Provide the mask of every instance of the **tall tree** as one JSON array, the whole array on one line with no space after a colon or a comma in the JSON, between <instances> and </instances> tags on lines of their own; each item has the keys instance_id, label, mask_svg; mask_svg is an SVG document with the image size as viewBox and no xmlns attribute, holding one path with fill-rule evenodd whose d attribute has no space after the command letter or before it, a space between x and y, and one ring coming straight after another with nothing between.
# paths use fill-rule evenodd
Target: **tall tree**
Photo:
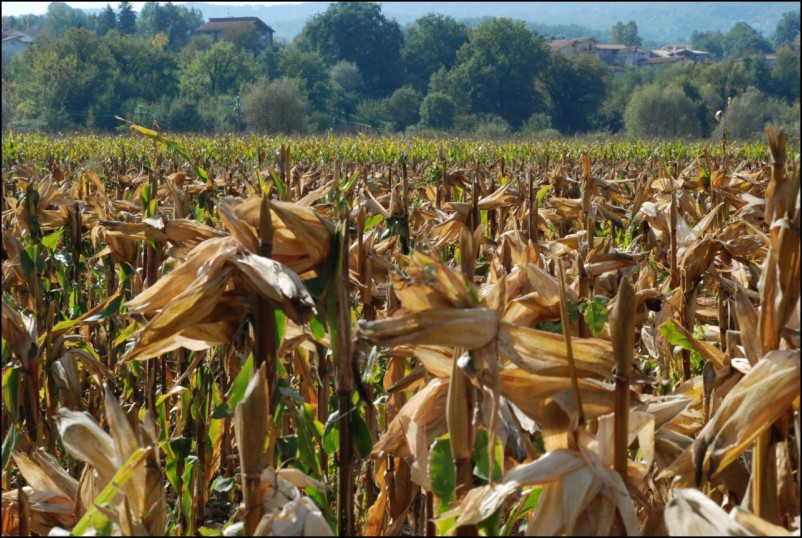
<instances>
[{"instance_id":1,"label":"tall tree","mask_svg":"<svg viewBox=\"0 0 802 538\"><path fill-rule=\"evenodd\" d=\"M130 36L124 36L115 31L111 31L101 40L109 49L115 61L116 66L113 84L116 98L120 103L134 99L140 99L150 103L158 101L161 96L172 97L178 92L178 66L174 56L149 40Z\"/></svg>"},{"instance_id":2,"label":"tall tree","mask_svg":"<svg viewBox=\"0 0 802 538\"><path fill-rule=\"evenodd\" d=\"M777 58L776 63L771 71L772 85L775 95L784 99L790 104L795 101L799 102L800 96L800 54L798 50L795 51L786 45L781 47L777 51Z\"/></svg>"},{"instance_id":3,"label":"tall tree","mask_svg":"<svg viewBox=\"0 0 802 538\"><path fill-rule=\"evenodd\" d=\"M131 3L129 2L120 2L118 6L117 24L117 28L120 33L124 35L133 35L136 31L136 14Z\"/></svg>"},{"instance_id":4,"label":"tall tree","mask_svg":"<svg viewBox=\"0 0 802 538\"><path fill-rule=\"evenodd\" d=\"M720 59L724 57L724 35L718 31L706 31L702 32L698 31L692 31L690 38L690 43L693 49L710 52L714 56Z\"/></svg>"},{"instance_id":5,"label":"tall tree","mask_svg":"<svg viewBox=\"0 0 802 538\"><path fill-rule=\"evenodd\" d=\"M549 110L553 126L564 133L571 133L587 131L598 126L598 112L606 96L612 77L609 67L594 58L580 57L569 59L560 54L550 55L548 68L540 78L547 91Z\"/></svg>"},{"instance_id":6,"label":"tall tree","mask_svg":"<svg viewBox=\"0 0 802 538\"><path fill-rule=\"evenodd\" d=\"M443 76L444 69L433 75L430 91L444 91L452 96L462 112L497 114L517 129L538 107L537 95L534 90L535 77L547 65L548 51L542 38L526 28L524 22L503 18L491 18L470 31L468 42L459 49L457 56L457 65ZM444 78L446 88L438 88Z\"/></svg>"},{"instance_id":7,"label":"tall tree","mask_svg":"<svg viewBox=\"0 0 802 538\"><path fill-rule=\"evenodd\" d=\"M772 51L771 46L767 39L746 22L736 22L730 29L725 36L724 44L725 52L728 56L739 56L760 53L766 53Z\"/></svg>"},{"instance_id":8,"label":"tall tree","mask_svg":"<svg viewBox=\"0 0 802 538\"><path fill-rule=\"evenodd\" d=\"M278 64L279 71L284 77L302 80L304 84L310 105L316 110L323 111L328 108L328 102L332 94L332 87L330 73L322 57L316 52L304 52L297 46L293 44L283 50Z\"/></svg>"},{"instance_id":9,"label":"tall tree","mask_svg":"<svg viewBox=\"0 0 802 538\"><path fill-rule=\"evenodd\" d=\"M631 20L625 24L619 21L612 27L612 39L614 43L626 45L630 47L639 47L642 43L641 39L638 35L638 29L635 20Z\"/></svg>"},{"instance_id":10,"label":"tall tree","mask_svg":"<svg viewBox=\"0 0 802 538\"><path fill-rule=\"evenodd\" d=\"M98 19L98 27L97 32L99 36L104 36L108 32L116 27L116 15L112 7L108 3L101 13Z\"/></svg>"},{"instance_id":11,"label":"tall tree","mask_svg":"<svg viewBox=\"0 0 802 538\"><path fill-rule=\"evenodd\" d=\"M378 3L338 2L330 4L326 11L311 18L297 38L299 46L318 52L329 66L340 60L345 60L356 64L365 82L366 97L377 98L386 96L399 87L403 79L401 52L403 37L400 27L396 21L385 18Z\"/></svg>"},{"instance_id":12,"label":"tall tree","mask_svg":"<svg viewBox=\"0 0 802 538\"><path fill-rule=\"evenodd\" d=\"M776 26L775 31L772 37L772 42L776 49L785 45L790 46L794 46L797 38L800 34L800 11L784 12Z\"/></svg>"},{"instance_id":13,"label":"tall tree","mask_svg":"<svg viewBox=\"0 0 802 538\"><path fill-rule=\"evenodd\" d=\"M18 98L21 102L22 115L38 123L39 127L48 130L64 129L78 125L88 126L107 126L113 122L113 81L115 62L107 46L96 38L95 33L83 28L72 28L67 30L62 38L30 47L23 52L20 72L17 81ZM94 118L95 124L91 125L90 118Z\"/></svg>"},{"instance_id":14,"label":"tall tree","mask_svg":"<svg viewBox=\"0 0 802 538\"><path fill-rule=\"evenodd\" d=\"M72 8L63 2L53 2L48 5L47 13L43 21L42 26L43 32L54 38L58 38L62 36L71 28L89 27L87 17L81 10Z\"/></svg>"},{"instance_id":15,"label":"tall tree","mask_svg":"<svg viewBox=\"0 0 802 538\"><path fill-rule=\"evenodd\" d=\"M402 56L405 68L407 84L420 91L425 92L432 74L442 67L450 69L455 65L459 48L468 41L468 32L466 26L450 17L439 14L429 14L418 19L404 30L404 46L402 50Z\"/></svg>"},{"instance_id":16,"label":"tall tree","mask_svg":"<svg viewBox=\"0 0 802 538\"><path fill-rule=\"evenodd\" d=\"M242 85L255 79L258 68L252 54L236 48L231 42L220 41L207 50L198 53L192 60L181 75L180 84L181 92L186 95L198 98L206 96L233 95L239 92Z\"/></svg>"}]
</instances>

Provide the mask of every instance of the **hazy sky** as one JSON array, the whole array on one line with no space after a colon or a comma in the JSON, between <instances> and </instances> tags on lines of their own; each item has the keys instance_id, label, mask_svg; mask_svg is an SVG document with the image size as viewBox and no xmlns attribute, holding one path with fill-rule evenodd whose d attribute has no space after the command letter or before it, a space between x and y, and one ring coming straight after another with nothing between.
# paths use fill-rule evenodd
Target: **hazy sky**
<instances>
[{"instance_id":1,"label":"hazy sky","mask_svg":"<svg viewBox=\"0 0 802 538\"><path fill-rule=\"evenodd\" d=\"M0 2L2 9L2 15L7 16L15 16L27 14L41 15L47 13L47 8L50 2ZM104 2L66 2L70 7L77 8L103 8L108 4L112 6L116 11L119 1L106 1ZM213 2L206 2L206 3L222 5L228 4L233 5L263 5L267 6L280 4L293 3L301 3L299 2L260 2L256 1L244 2ZM136 12L140 11L145 2L131 2ZM176 4L182 4L186 2L173 2Z\"/></svg>"}]
</instances>

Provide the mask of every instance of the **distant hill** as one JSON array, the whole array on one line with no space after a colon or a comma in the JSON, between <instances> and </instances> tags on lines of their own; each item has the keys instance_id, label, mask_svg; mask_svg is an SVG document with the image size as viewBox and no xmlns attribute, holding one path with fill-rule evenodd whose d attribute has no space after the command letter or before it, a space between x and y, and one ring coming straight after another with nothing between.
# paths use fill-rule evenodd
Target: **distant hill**
<instances>
[{"instance_id":1,"label":"distant hill","mask_svg":"<svg viewBox=\"0 0 802 538\"><path fill-rule=\"evenodd\" d=\"M384 15L396 19L403 27L426 14L434 12L475 23L485 17L506 17L535 24L541 28L549 26L586 28L597 36L608 34L615 22L635 20L642 38L649 41L670 42L687 41L692 31L727 31L735 22L744 21L768 37L772 34L783 12L799 10L799 2L391 2L381 2ZM186 6L198 8L206 17L253 16L261 18L275 30L277 35L289 41L300 31L308 18L325 10L328 4L316 2L270 6L251 5L245 6L222 6L199 2L187 2Z\"/></svg>"},{"instance_id":2,"label":"distant hill","mask_svg":"<svg viewBox=\"0 0 802 538\"><path fill-rule=\"evenodd\" d=\"M647 43L687 42L693 31L719 31L726 33L736 22L744 21L769 38L783 13L800 9L799 2L381 2L384 15L397 21L402 27L429 13L439 13L453 17L473 27L487 17L504 17L527 22L529 27L536 29L547 37L576 37L589 34L603 40L609 36L611 28L617 21L627 22L632 19L637 23L640 37ZM276 36L290 42L301 30L310 17L327 9L329 3L313 2L267 6L254 4L242 6L212 4L201 2L186 2L185 6L199 9L205 18L236 16L257 16L276 31ZM101 11L86 8L87 13Z\"/></svg>"}]
</instances>

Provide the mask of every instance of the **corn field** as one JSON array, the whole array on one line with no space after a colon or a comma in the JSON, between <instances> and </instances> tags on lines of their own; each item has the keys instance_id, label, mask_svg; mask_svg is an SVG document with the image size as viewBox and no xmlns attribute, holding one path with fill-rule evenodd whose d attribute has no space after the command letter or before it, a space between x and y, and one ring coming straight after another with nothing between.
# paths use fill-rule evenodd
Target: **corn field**
<instances>
[{"instance_id":1,"label":"corn field","mask_svg":"<svg viewBox=\"0 0 802 538\"><path fill-rule=\"evenodd\" d=\"M130 134L114 138L79 136L58 139L10 133L2 139L2 531L4 535L628 535L799 535L800 522L800 150L769 127L765 144L715 147L680 143L501 143L461 140L338 138L176 138L129 122Z\"/></svg>"}]
</instances>

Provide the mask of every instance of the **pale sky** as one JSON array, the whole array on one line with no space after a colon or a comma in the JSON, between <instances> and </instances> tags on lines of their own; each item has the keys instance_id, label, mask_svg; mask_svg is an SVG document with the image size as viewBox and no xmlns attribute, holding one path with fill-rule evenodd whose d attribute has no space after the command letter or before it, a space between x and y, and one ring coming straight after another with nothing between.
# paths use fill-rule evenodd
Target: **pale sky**
<instances>
[{"instance_id":1,"label":"pale sky","mask_svg":"<svg viewBox=\"0 0 802 538\"><path fill-rule=\"evenodd\" d=\"M28 14L42 15L47 12L47 7L52 2L0 2L2 9L2 15L7 16L16 16ZM66 2L67 5L74 8L103 8L108 4L112 6L116 11L119 1L107 1L103 2ZM291 3L301 3L299 2L260 2L256 1L244 2L216 2L212 1L207 3L221 5L262 5L266 6ZM145 2L131 2L135 11L140 12ZM182 4L186 2L173 2L176 4Z\"/></svg>"}]
</instances>

